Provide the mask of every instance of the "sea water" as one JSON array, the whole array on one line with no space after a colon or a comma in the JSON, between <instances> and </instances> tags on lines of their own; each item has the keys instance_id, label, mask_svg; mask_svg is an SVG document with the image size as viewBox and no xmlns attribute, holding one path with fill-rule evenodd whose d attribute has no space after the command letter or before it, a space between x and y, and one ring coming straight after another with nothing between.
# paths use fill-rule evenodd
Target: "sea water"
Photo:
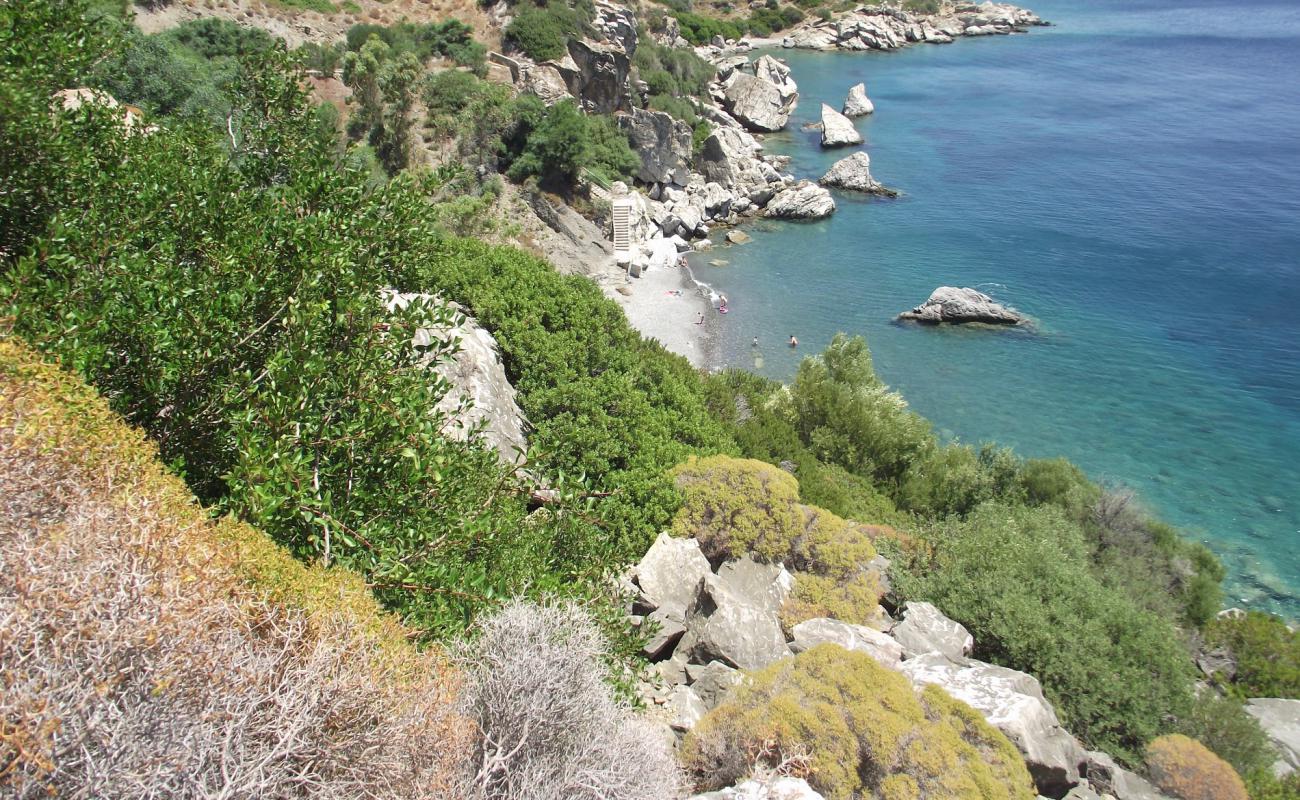
<instances>
[{"instance_id":1,"label":"sea water","mask_svg":"<svg viewBox=\"0 0 1300 800\"><path fill-rule=\"evenodd\" d=\"M722 361L784 379L839 331L866 336L879 373L948 439L1007 444L1026 457L1067 456L1101 482L1132 487L1152 510L1218 552L1228 569L1227 600L1300 618L1300 5L1296 2L1024 1L1055 27L888 53L776 52L790 64L802 96L785 132L765 138L768 151L791 155L794 175L815 178L852 150L823 151L804 123L817 120L821 101L839 108L850 85L864 80L877 113L857 121L877 179L904 192L897 201L836 194L838 210L830 219L813 223L757 222L747 226L754 242L694 256L694 273L730 298L730 313L718 319ZM939 285L974 286L1034 317L1037 332L920 328L892 323L895 314L920 303ZM792 333L800 340L797 352L784 345Z\"/></svg>"}]
</instances>

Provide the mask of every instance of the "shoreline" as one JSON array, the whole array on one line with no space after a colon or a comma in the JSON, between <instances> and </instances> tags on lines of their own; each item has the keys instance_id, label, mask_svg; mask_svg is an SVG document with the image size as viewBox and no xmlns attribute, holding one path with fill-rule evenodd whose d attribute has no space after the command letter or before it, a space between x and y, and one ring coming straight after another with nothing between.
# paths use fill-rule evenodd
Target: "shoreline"
<instances>
[{"instance_id":1,"label":"shoreline","mask_svg":"<svg viewBox=\"0 0 1300 800\"><path fill-rule=\"evenodd\" d=\"M618 277L600 283L603 292L621 307L630 325L645 338L657 341L669 351L687 358L694 367L707 370L717 368L716 358L718 329L722 317L693 275L689 267L676 266L644 268L640 278L627 277L621 268L614 266ZM696 323L702 313L703 324Z\"/></svg>"}]
</instances>

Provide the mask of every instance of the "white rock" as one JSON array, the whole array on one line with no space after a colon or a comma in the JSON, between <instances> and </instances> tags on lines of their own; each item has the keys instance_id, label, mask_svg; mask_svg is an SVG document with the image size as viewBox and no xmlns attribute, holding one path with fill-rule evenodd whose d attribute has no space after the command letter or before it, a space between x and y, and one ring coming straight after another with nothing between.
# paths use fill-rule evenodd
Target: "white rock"
<instances>
[{"instance_id":1,"label":"white rock","mask_svg":"<svg viewBox=\"0 0 1300 800\"><path fill-rule=\"evenodd\" d=\"M821 107L821 118L822 128L821 143L823 147L834 147L861 144L863 140L850 119L834 109L823 103Z\"/></svg>"},{"instance_id":2,"label":"white rock","mask_svg":"<svg viewBox=\"0 0 1300 800\"><path fill-rule=\"evenodd\" d=\"M835 203L828 190L810 182L805 181L779 191L768 203L764 215L769 218L792 219L818 219L827 217L835 211Z\"/></svg>"},{"instance_id":3,"label":"white rock","mask_svg":"<svg viewBox=\"0 0 1300 800\"><path fill-rule=\"evenodd\" d=\"M713 573L695 538L672 537L666 532L662 532L634 570L633 576L646 602L656 609L662 609L684 619L686 609L696 596L701 580Z\"/></svg>"},{"instance_id":4,"label":"white rock","mask_svg":"<svg viewBox=\"0 0 1300 800\"><path fill-rule=\"evenodd\" d=\"M893 628L889 634L906 649L906 657L910 658L931 653L937 653L954 660L967 656L973 650L974 639L965 627L942 614L935 606L929 603L912 601L905 605L902 621Z\"/></svg>"},{"instance_id":5,"label":"white rock","mask_svg":"<svg viewBox=\"0 0 1300 800\"><path fill-rule=\"evenodd\" d=\"M904 655L904 648L888 635L868 627L852 624L829 618L815 618L800 623L793 627L791 648L796 654L828 641L847 650L866 653L883 666L897 670Z\"/></svg>"},{"instance_id":6,"label":"white rock","mask_svg":"<svg viewBox=\"0 0 1300 800\"><path fill-rule=\"evenodd\" d=\"M810 787L804 779L786 776L775 778L769 781L749 780L723 790L693 796L690 800L823 800L822 796Z\"/></svg>"},{"instance_id":7,"label":"white rock","mask_svg":"<svg viewBox=\"0 0 1300 800\"><path fill-rule=\"evenodd\" d=\"M843 115L850 117L867 115L874 112L874 106L871 100L867 97L864 83L860 82L850 89L843 106Z\"/></svg>"},{"instance_id":8,"label":"white rock","mask_svg":"<svg viewBox=\"0 0 1300 800\"><path fill-rule=\"evenodd\" d=\"M1281 776L1300 770L1300 699L1254 698L1247 701L1246 710L1257 719L1279 754L1279 759L1274 765L1273 770L1276 775Z\"/></svg>"}]
</instances>

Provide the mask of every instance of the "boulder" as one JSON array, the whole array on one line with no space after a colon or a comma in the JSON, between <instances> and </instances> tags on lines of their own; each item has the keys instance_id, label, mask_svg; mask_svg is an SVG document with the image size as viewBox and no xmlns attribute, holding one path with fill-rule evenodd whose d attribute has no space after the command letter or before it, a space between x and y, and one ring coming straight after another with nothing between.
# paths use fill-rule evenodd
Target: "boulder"
<instances>
[{"instance_id":1,"label":"boulder","mask_svg":"<svg viewBox=\"0 0 1300 800\"><path fill-rule=\"evenodd\" d=\"M780 87L763 78L736 70L723 84L723 101L727 111L749 130L763 132L775 132L784 128L797 99L784 96Z\"/></svg>"},{"instance_id":2,"label":"boulder","mask_svg":"<svg viewBox=\"0 0 1300 800\"><path fill-rule=\"evenodd\" d=\"M565 80L559 69L554 64L546 63L540 65L523 67L520 71L517 86L519 92L536 95L548 107L563 100L572 98Z\"/></svg>"},{"instance_id":3,"label":"boulder","mask_svg":"<svg viewBox=\"0 0 1300 800\"><path fill-rule=\"evenodd\" d=\"M835 163L827 173L823 175L819 181L820 185L893 197L897 195L897 191L887 188L874 179L870 171L870 156L864 151L859 151Z\"/></svg>"},{"instance_id":4,"label":"boulder","mask_svg":"<svg viewBox=\"0 0 1300 800\"><path fill-rule=\"evenodd\" d=\"M811 788L803 778L784 776L761 781L752 779L723 790L693 796L688 800L823 800L823 796Z\"/></svg>"},{"instance_id":5,"label":"boulder","mask_svg":"<svg viewBox=\"0 0 1300 800\"><path fill-rule=\"evenodd\" d=\"M904 647L887 635L869 627L851 624L828 618L815 618L794 625L791 649L797 654L818 644L829 642L848 650L866 653L883 666L897 670L904 655Z\"/></svg>"},{"instance_id":6,"label":"boulder","mask_svg":"<svg viewBox=\"0 0 1300 800\"><path fill-rule=\"evenodd\" d=\"M1112 757L1103 752L1094 751L1086 753L1087 758L1083 771L1083 775L1092 789L1104 796L1112 797L1116 800L1169 800L1166 795L1162 794L1151 784L1144 779L1118 766Z\"/></svg>"},{"instance_id":7,"label":"boulder","mask_svg":"<svg viewBox=\"0 0 1300 800\"><path fill-rule=\"evenodd\" d=\"M748 555L742 558L722 563L717 574L728 590L744 597L746 601L774 616L778 615L785 601L794 588L794 577L780 564L763 564L755 561Z\"/></svg>"},{"instance_id":8,"label":"boulder","mask_svg":"<svg viewBox=\"0 0 1300 800\"><path fill-rule=\"evenodd\" d=\"M771 609L770 600L763 594L747 594L738 591L735 583L710 573L700 583L698 593L686 613L687 632L679 645L696 664L717 660L734 667L747 670L758 669L791 654L778 619Z\"/></svg>"},{"instance_id":9,"label":"boulder","mask_svg":"<svg viewBox=\"0 0 1300 800\"><path fill-rule=\"evenodd\" d=\"M798 99L798 86L792 78L789 66L770 55L763 55L753 63L753 71L756 77L766 80L776 86L783 100L792 104Z\"/></svg>"},{"instance_id":10,"label":"boulder","mask_svg":"<svg viewBox=\"0 0 1300 800\"><path fill-rule=\"evenodd\" d=\"M750 242L752 238L750 235L739 229L734 229L727 232L725 238L728 243L733 244L742 244Z\"/></svg>"},{"instance_id":11,"label":"boulder","mask_svg":"<svg viewBox=\"0 0 1300 800\"><path fill-rule=\"evenodd\" d=\"M660 660L667 657L685 632L686 628L682 616L675 611L668 608L658 608L644 618L655 625L656 630L642 647L642 655L653 661Z\"/></svg>"},{"instance_id":12,"label":"boulder","mask_svg":"<svg viewBox=\"0 0 1300 800\"><path fill-rule=\"evenodd\" d=\"M835 208L834 200L826 189L810 182L804 181L777 192L768 202L764 216L771 218L804 220L825 218L834 212Z\"/></svg>"},{"instance_id":13,"label":"boulder","mask_svg":"<svg viewBox=\"0 0 1300 800\"><path fill-rule=\"evenodd\" d=\"M669 724L675 731L686 732L692 729L709 710L691 687L683 685L676 685L671 691L664 705L669 714Z\"/></svg>"},{"instance_id":14,"label":"boulder","mask_svg":"<svg viewBox=\"0 0 1300 800\"><path fill-rule=\"evenodd\" d=\"M935 684L983 714L988 722L1003 732L1019 749L1040 793L1050 797L1061 797L1077 784L1087 757L1083 747L1060 724L1052 706L1044 698L1038 681L1031 675L1006 668L964 658L953 660L938 651L902 661L902 670L916 684Z\"/></svg>"},{"instance_id":15,"label":"boulder","mask_svg":"<svg viewBox=\"0 0 1300 800\"><path fill-rule=\"evenodd\" d=\"M666 113L645 109L633 108L630 112L616 117L618 126L628 138L641 163L634 176L643 183L652 184L672 183L681 186L687 183L690 171L689 166L693 155L692 130L689 126Z\"/></svg>"},{"instance_id":16,"label":"boulder","mask_svg":"<svg viewBox=\"0 0 1300 800\"><path fill-rule=\"evenodd\" d=\"M848 117L856 117L870 114L874 112L874 106L871 100L867 97L864 83L860 82L850 89L843 105L842 113Z\"/></svg>"},{"instance_id":17,"label":"boulder","mask_svg":"<svg viewBox=\"0 0 1300 800\"><path fill-rule=\"evenodd\" d=\"M1246 711L1257 719L1279 754L1279 760L1273 765L1274 773L1280 776L1300 770L1300 699L1255 698L1247 700Z\"/></svg>"},{"instance_id":18,"label":"boulder","mask_svg":"<svg viewBox=\"0 0 1300 800\"><path fill-rule=\"evenodd\" d=\"M701 580L712 575L709 563L701 551L697 541L691 538L676 538L663 531L633 571L633 578L640 590L643 601L650 610L662 610L684 620L687 607L695 600Z\"/></svg>"},{"instance_id":19,"label":"boulder","mask_svg":"<svg viewBox=\"0 0 1300 800\"><path fill-rule=\"evenodd\" d=\"M685 668L686 679L696 694L710 710L719 705L731 689L745 681L743 673L718 661L712 661L705 665L688 664Z\"/></svg>"},{"instance_id":20,"label":"boulder","mask_svg":"<svg viewBox=\"0 0 1300 800\"><path fill-rule=\"evenodd\" d=\"M449 358L437 360L436 353L430 352L421 359L421 364L449 382L451 387L434 408L446 415L442 433L453 439L466 442L477 431L482 440L494 449L501 463L512 465L519 464L528 447L524 432L527 423L516 399L516 394L506 375L498 352L496 340L457 304L426 294L409 294L390 291L384 293L384 301L389 309L405 308L418 298L443 306L451 313L451 325L423 327L415 333L412 344L424 348L439 338L458 341L458 350Z\"/></svg>"},{"instance_id":21,"label":"boulder","mask_svg":"<svg viewBox=\"0 0 1300 800\"><path fill-rule=\"evenodd\" d=\"M930 603L911 601L904 606L903 621L894 626L889 634L904 648L907 659L936 652L950 659L957 660L969 655L974 646L973 637L963 626L947 617Z\"/></svg>"},{"instance_id":22,"label":"boulder","mask_svg":"<svg viewBox=\"0 0 1300 800\"><path fill-rule=\"evenodd\" d=\"M863 140L850 119L823 102L821 109L821 145L826 148L861 144Z\"/></svg>"},{"instance_id":23,"label":"boulder","mask_svg":"<svg viewBox=\"0 0 1300 800\"><path fill-rule=\"evenodd\" d=\"M930 296L925 303L897 316L901 320L911 320L925 324L950 323L954 324L977 323L1004 325L1017 325L1026 321L1026 317L1011 309L1000 305L989 296L970 288L938 287Z\"/></svg>"},{"instance_id":24,"label":"boulder","mask_svg":"<svg viewBox=\"0 0 1300 800\"><path fill-rule=\"evenodd\" d=\"M610 114L618 110L630 110L634 105L631 101L628 78L631 64L629 55L621 45L590 42L580 39L571 39L568 47L573 66L570 70L561 67L560 71L569 91L579 102L585 111L596 114Z\"/></svg>"}]
</instances>

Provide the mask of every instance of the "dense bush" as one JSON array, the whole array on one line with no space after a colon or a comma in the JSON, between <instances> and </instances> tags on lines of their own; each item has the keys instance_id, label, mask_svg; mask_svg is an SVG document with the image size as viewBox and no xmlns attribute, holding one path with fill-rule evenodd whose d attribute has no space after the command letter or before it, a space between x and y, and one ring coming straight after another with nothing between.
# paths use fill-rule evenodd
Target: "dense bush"
<instances>
[{"instance_id":1,"label":"dense bush","mask_svg":"<svg viewBox=\"0 0 1300 800\"><path fill-rule=\"evenodd\" d=\"M793 6L786 6L782 8L763 7L753 10L746 22L749 30L759 36L768 36L774 32L780 31L799 23L804 19L804 14L797 8Z\"/></svg>"},{"instance_id":2,"label":"dense bush","mask_svg":"<svg viewBox=\"0 0 1300 800\"><path fill-rule=\"evenodd\" d=\"M1159 789L1181 800L1249 800L1244 782L1228 763L1217 756L1200 743L1181 734L1172 734L1156 738L1146 749L1146 765L1148 776Z\"/></svg>"},{"instance_id":3,"label":"dense bush","mask_svg":"<svg viewBox=\"0 0 1300 800\"><path fill-rule=\"evenodd\" d=\"M561 0L550 0L543 5L524 3L514 8L514 17L505 30L505 40L530 58L539 61L562 59L567 53L567 42L581 33L585 21L576 10Z\"/></svg>"},{"instance_id":4,"label":"dense bush","mask_svg":"<svg viewBox=\"0 0 1300 800\"><path fill-rule=\"evenodd\" d=\"M544 110L540 109L540 102L533 97L536 111L532 114L540 116L528 132L522 150L511 164L507 174L517 181L532 176L561 181L563 186L570 186L585 169L607 181L627 178L640 164L640 159L632 150L626 137L608 116L585 114L572 99L566 99Z\"/></svg>"},{"instance_id":5,"label":"dense bush","mask_svg":"<svg viewBox=\"0 0 1300 800\"><path fill-rule=\"evenodd\" d=\"M0 344L0 615L6 621L0 644L1 693L0 786L7 797L270 797L370 796L377 785L392 797L455 797L454 780L468 754L470 723L455 712L457 677L435 654L419 656L405 640L406 632L379 611L362 582L342 572L301 566L257 531L230 520L214 521L155 459L155 448L114 416L94 391L7 339Z\"/></svg>"},{"instance_id":6,"label":"dense bush","mask_svg":"<svg viewBox=\"0 0 1300 800\"><path fill-rule=\"evenodd\" d=\"M1223 696L1212 690L1198 691L1195 701L1175 723L1174 730L1200 742L1231 765L1242 777L1269 770L1276 759L1277 753L1256 719L1247 712L1240 700Z\"/></svg>"},{"instance_id":7,"label":"dense bush","mask_svg":"<svg viewBox=\"0 0 1300 800\"><path fill-rule=\"evenodd\" d=\"M409 51L395 52L381 38L369 38L358 52L347 52L343 58L343 80L353 92L349 102L356 106L348 125L349 134L356 138L364 138L390 176L394 175L409 166L412 149L412 110L415 98L416 83L423 71L417 57Z\"/></svg>"},{"instance_id":8,"label":"dense bush","mask_svg":"<svg viewBox=\"0 0 1300 800\"><path fill-rule=\"evenodd\" d=\"M1234 677L1216 676L1217 681L1235 695L1242 698L1261 697L1300 698L1300 632L1292 631L1280 618L1263 612L1251 611L1239 616L1228 615L1210 622L1205 628L1206 644L1212 647L1227 647L1237 663Z\"/></svg>"},{"instance_id":9,"label":"dense bush","mask_svg":"<svg viewBox=\"0 0 1300 800\"><path fill-rule=\"evenodd\" d=\"M480 622L477 638L462 652L461 660L467 675L465 711L477 722L473 766L465 797L498 800L662 800L682 797L684 780L670 744L632 709L614 699L600 667L609 654L599 631L584 611L572 604L537 605L514 602Z\"/></svg>"},{"instance_id":10,"label":"dense bush","mask_svg":"<svg viewBox=\"0 0 1300 800\"><path fill-rule=\"evenodd\" d=\"M690 49L666 47L649 38L639 42L632 61L642 79L651 84L651 95L659 95L707 97L707 85L716 74L716 68Z\"/></svg>"},{"instance_id":11,"label":"dense bush","mask_svg":"<svg viewBox=\"0 0 1300 800\"><path fill-rule=\"evenodd\" d=\"M389 26L364 23L351 26L346 35L346 49L358 53L371 38L379 38L397 55L411 53L421 61L434 57L445 57L462 66L481 69L485 66L486 49L482 44L474 41L472 28L467 24L456 19L449 19L436 23L414 23L405 21Z\"/></svg>"},{"instance_id":12,"label":"dense bush","mask_svg":"<svg viewBox=\"0 0 1300 800\"><path fill-rule=\"evenodd\" d=\"M910 574L899 576L903 595L931 601L973 632L979 657L1036 675L1059 712L1064 725L1091 746L1133 763L1146 743L1165 730L1166 715L1184 713L1191 701L1191 663L1170 623L1142 609L1117 592L1108 590L1088 571L1088 544L1080 529L1054 507L1030 508L989 503L978 507L965 521L945 523L927 535L936 554L913 565Z\"/></svg>"},{"instance_id":13,"label":"dense bush","mask_svg":"<svg viewBox=\"0 0 1300 800\"><path fill-rule=\"evenodd\" d=\"M682 37L692 44L696 46L706 44L715 36L720 36L724 39L740 39L744 34L743 28L733 22L704 16L685 10L674 10L673 15L678 21Z\"/></svg>"},{"instance_id":14,"label":"dense bush","mask_svg":"<svg viewBox=\"0 0 1300 800\"><path fill-rule=\"evenodd\" d=\"M830 800L869 796L892 800L956 798L1012 798L1032 800L1035 796L1027 769L1014 746L972 709L933 686L916 693L905 676L882 667L868 655L825 643L754 674L751 682L732 691L725 702L705 716L683 742L683 762L704 789L716 789L748 776L755 767L779 768L807 778L810 784Z\"/></svg>"}]
</instances>

